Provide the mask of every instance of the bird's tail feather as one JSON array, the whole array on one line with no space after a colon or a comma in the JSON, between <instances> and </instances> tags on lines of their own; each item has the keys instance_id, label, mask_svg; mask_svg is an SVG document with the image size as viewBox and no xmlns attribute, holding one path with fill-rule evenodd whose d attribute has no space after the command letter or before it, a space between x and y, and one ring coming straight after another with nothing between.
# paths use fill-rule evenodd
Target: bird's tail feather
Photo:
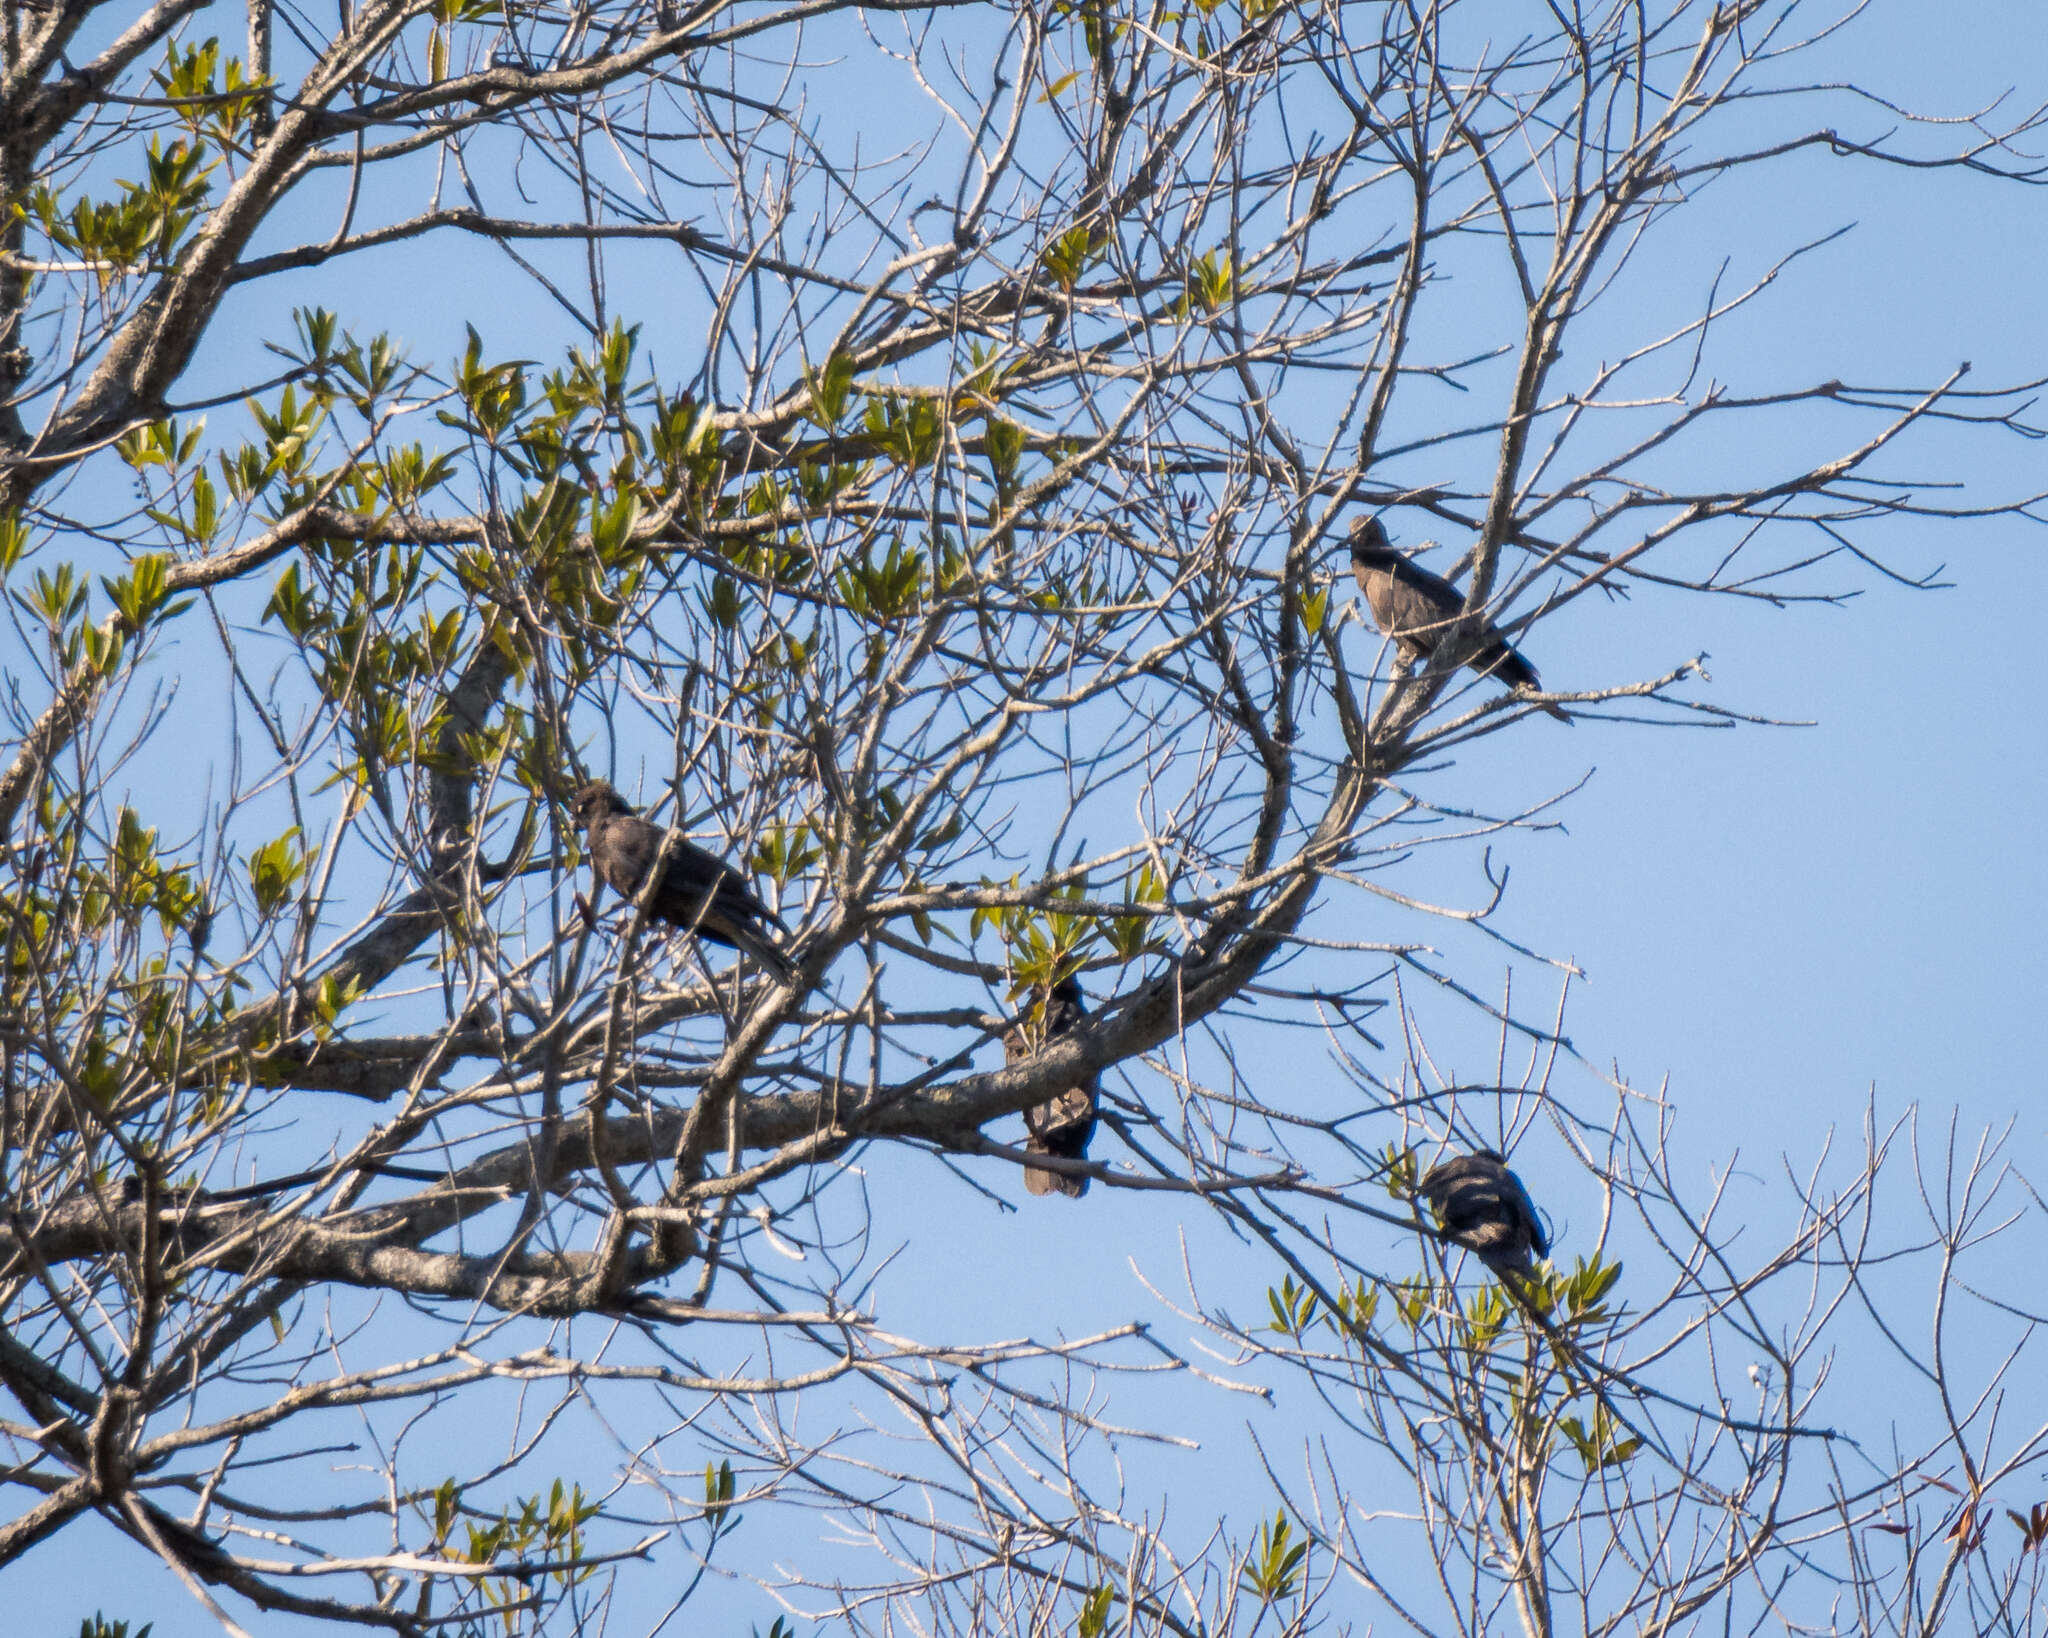
<instances>
[{"instance_id":1,"label":"bird's tail feather","mask_svg":"<svg viewBox=\"0 0 2048 1638\"><path fill-rule=\"evenodd\" d=\"M731 929L734 944L745 953L753 956L772 972L777 979L786 983L794 980L798 973L797 965L768 935L750 926L738 924Z\"/></svg>"},{"instance_id":2,"label":"bird's tail feather","mask_svg":"<svg viewBox=\"0 0 2048 1638\"><path fill-rule=\"evenodd\" d=\"M1034 1195L1063 1194L1073 1198L1080 1198L1087 1192L1088 1178L1026 1164L1024 1168L1024 1180L1028 1192Z\"/></svg>"},{"instance_id":3,"label":"bird's tail feather","mask_svg":"<svg viewBox=\"0 0 2048 1638\"><path fill-rule=\"evenodd\" d=\"M1480 652L1473 664L1475 669L1481 670L1513 688L1535 689L1540 687L1539 678L1535 668L1516 650L1502 641Z\"/></svg>"},{"instance_id":4,"label":"bird's tail feather","mask_svg":"<svg viewBox=\"0 0 2048 1638\"><path fill-rule=\"evenodd\" d=\"M1483 652L1476 663L1479 668L1516 690L1540 691L1540 682L1536 668L1514 648L1503 642ZM1571 715L1560 706L1551 702L1537 702L1544 712L1569 725L1572 721Z\"/></svg>"}]
</instances>

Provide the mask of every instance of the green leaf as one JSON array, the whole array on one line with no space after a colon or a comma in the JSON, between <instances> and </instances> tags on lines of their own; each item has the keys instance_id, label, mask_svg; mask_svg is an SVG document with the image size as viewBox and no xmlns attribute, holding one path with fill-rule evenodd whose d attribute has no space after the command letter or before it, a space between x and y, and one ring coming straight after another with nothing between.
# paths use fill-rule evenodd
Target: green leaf
<instances>
[{"instance_id":1,"label":"green leaf","mask_svg":"<svg viewBox=\"0 0 2048 1638\"><path fill-rule=\"evenodd\" d=\"M294 825L278 836L258 847L248 860L247 866L259 916L267 919L279 909L294 892L305 871L305 855L299 844L300 828Z\"/></svg>"},{"instance_id":2,"label":"green leaf","mask_svg":"<svg viewBox=\"0 0 2048 1638\"><path fill-rule=\"evenodd\" d=\"M131 1638L127 1621L108 1621L97 1611L90 1619L82 1621L79 1631L79 1638ZM133 1634L132 1638L149 1638L154 1623L146 1623Z\"/></svg>"},{"instance_id":3,"label":"green leaf","mask_svg":"<svg viewBox=\"0 0 2048 1638\"><path fill-rule=\"evenodd\" d=\"M1319 1300L1315 1292L1306 1286L1297 1288L1290 1274L1279 1288L1269 1288L1269 1304L1275 1319L1266 1329L1299 1341L1318 1316Z\"/></svg>"},{"instance_id":4,"label":"green leaf","mask_svg":"<svg viewBox=\"0 0 2048 1638\"><path fill-rule=\"evenodd\" d=\"M1300 1572L1308 1550L1308 1542L1291 1540L1291 1524L1283 1509L1261 1528L1257 1546L1247 1559L1240 1581L1245 1590L1257 1596L1264 1605L1293 1595L1299 1584Z\"/></svg>"},{"instance_id":5,"label":"green leaf","mask_svg":"<svg viewBox=\"0 0 2048 1638\"><path fill-rule=\"evenodd\" d=\"M1608 1468L1623 1466L1641 1449L1642 1439L1634 1437L1618 1437L1619 1422L1604 1404L1596 1408L1590 1427L1576 1417L1563 1418L1557 1425L1566 1445L1577 1454L1589 1474Z\"/></svg>"},{"instance_id":6,"label":"green leaf","mask_svg":"<svg viewBox=\"0 0 2048 1638\"><path fill-rule=\"evenodd\" d=\"M756 873L766 875L782 885L802 875L822 856L822 846L808 840L811 828L806 824L785 825L777 823L764 830L751 855L750 864Z\"/></svg>"},{"instance_id":7,"label":"green leaf","mask_svg":"<svg viewBox=\"0 0 2048 1638\"><path fill-rule=\"evenodd\" d=\"M17 509L0 513L0 584L4 584L10 573L29 552L31 536Z\"/></svg>"},{"instance_id":8,"label":"green leaf","mask_svg":"<svg viewBox=\"0 0 2048 1638\"><path fill-rule=\"evenodd\" d=\"M726 1526L736 1491L736 1483L730 1459L726 1459L715 1467L707 1461L705 1472L705 1493L704 1512L715 1533Z\"/></svg>"},{"instance_id":9,"label":"green leaf","mask_svg":"<svg viewBox=\"0 0 2048 1638\"><path fill-rule=\"evenodd\" d=\"M457 1516L463 1491L454 1477L445 1479L435 1488L433 1508L434 1540L438 1543L446 1543Z\"/></svg>"},{"instance_id":10,"label":"green leaf","mask_svg":"<svg viewBox=\"0 0 2048 1638\"><path fill-rule=\"evenodd\" d=\"M117 579L102 578L101 582L115 608L131 628L138 631L162 610L166 616L176 611L162 609L168 593L167 581L170 560L167 554L145 552L131 561L128 574Z\"/></svg>"},{"instance_id":11,"label":"green leaf","mask_svg":"<svg viewBox=\"0 0 2048 1638\"><path fill-rule=\"evenodd\" d=\"M1000 487L1007 488L1015 478L1025 445L1024 429L1014 422L991 416L985 424L982 440L983 449Z\"/></svg>"},{"instance_id":12,"label":"green leaf","mask_svg":"<svg viewBox=\"0 0 2048 1638\"><path fill-rule=\"evenodd\" d=\"M639 513L639 499L632 492L617 492L609 506L600 506L593 497L591 528L593 546L598 556L607 562L615 560L629 541Z\"/></svg>"},{"instance_id":13,"label":"green leaf","mask_svg":"<svg viewBox=\"0 0 2048 1638\"><path fill-rule=\"evenodd\" d=\"M824 365L815 370L806 370L805 375L810 401L804 412L805 417L827 433L833 431L845 417L851 398L853 383L853 364L849 355L836 351L827 357Z\"/></svg>"},{"instance_id":14,"label":"green leaf","mask_svg":"<svg viewBox=\"0 0 2048 1638\"><path fill-rule=\"evenodd\" d=\"M1060 234L1042 254L1041 264L1048 275L1062 290L1071 291L1081 276L1099 256L1102 244L1096 233L1088 227L1077 225Z\"/></svg>"},{"instance_id":15,"label":"green leaf","mask_svg":"<svg viewBox=\"0 0 2048 1638\"><path fill-rule=\"evenodd\" d=\"M1345 1324L1355 1333L1363 1332L1369 1327L1376 1313L1379 1296L1378 1290L1370 1287L1365 1276L1360 1275L1354 1287L1339 1286L1336 1297L1338 1313Z\"/></svg>"},{"instance_id":16,"label":"green leaf","mask_svg":"<svg viewBox=\"0 0 2048 1638\"><path fill-rule=\"evenodd\" d=\"M1227 251L1220 248L1207 252L1192 265L1186 279L1184 309L1198 307L1212 316L1229 303L1236 291L1234 257Z\"/></svg>"},{"instance_id":17,"label":"green leaf","mask_svg":"<svg viewBox=\"0 0 2048 1638\"><path fill-rule=\"evenodd\" d=\"M700 599L708 615L720 629L731 631L737 626L741 611L739 583L731 576L721 572L714 575L709 593L700 593Z\"/></svg>"}]
</instances>

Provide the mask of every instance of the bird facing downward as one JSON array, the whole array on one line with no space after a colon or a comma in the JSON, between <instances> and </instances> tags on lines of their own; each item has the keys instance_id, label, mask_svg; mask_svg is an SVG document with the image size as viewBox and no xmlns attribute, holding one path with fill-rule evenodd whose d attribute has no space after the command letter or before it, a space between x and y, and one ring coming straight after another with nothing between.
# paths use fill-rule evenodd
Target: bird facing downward
<instances>
[{"instance_id":1,"label":"bird facing downward","mask_svg":"<svg viewBox=\"0 0 2048 1638\"><path fill-rule=\"evenodd\" d=\"M667 854L660 878L648 903L648 915L690 931L701 938L754 955L783 982L795 977L796 968L768 931L789 932L739 871L693 843L637 815L608 782L594 779L577 792L571 808L576 824L584 830L594 873L624 898L633 901L667 840Z\"/></svg>"},{"instance_id":2,"label":"bird facing downward","mask_svg":"<svg viewBox=\"0 0 2048 1638\"><path fill-rule=\"evenodd\" d=\"M1429 1202L1439 1222L1439 1236L1477 1254L1496 1275L1532 1272L1533 1256L1548 1256L1550 1247L1526 1189L1498 1152L1481 1150L1448 1158L1422 1176L1416 1192Z\"/></svg>"},{"instance_id":3,"label":"bird facing downward","mask_svg":"<svg viewBox=\"0 0 2048 1638\"><path fill-rule=\"evenodd\" d=\"M1044 1102L1026 1109L1027 1151L1066 1159L1083 1160L1094 1129L1099 1098L1099 1082L1094 1077L1065 1089ZM1003 1037L1006 1063L1013 1064L1030 1058L1040 1045L1070 1032L1087 1013L1078 980L1071 976L1057 982L1043 1000L1036 1035L1028 1028L1030 1012L1021 1015ZM1036 1196L1056 1192L1078 1198L1086 1193L1089 1178L1041 1167L1025 1166L1024 1177L1027 1190Z\"/></svg>"},{"instance_id":4,"label":"bird facing downward","mask_svg":"<svg viewBox=\"0 0 2048 1638\"><path fill-rule=\"evenodd\" d=\"M1464 594L1450 582L1416 564L1392 546L1384 526L1376 515L1357 520L1350 532L1352 571L1376 627L1396 644L1401 656L1412 664L1430 658L1464 610ZM1483 620L1476 625L1469 651L1459 661L1480 675L1492 675L1518 691L1539 689L1537 670L1503 638L1495 626ZM1568 723L1571 717L1555 704L1544 702L1541 709Z\"/></svg>"}]
</instances>

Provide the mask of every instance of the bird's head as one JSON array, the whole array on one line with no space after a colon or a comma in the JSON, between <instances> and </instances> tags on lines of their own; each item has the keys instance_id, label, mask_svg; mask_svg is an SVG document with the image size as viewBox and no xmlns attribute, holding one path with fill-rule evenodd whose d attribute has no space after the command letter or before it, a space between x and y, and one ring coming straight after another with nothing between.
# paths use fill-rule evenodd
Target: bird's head
<instances>
[{"instance_id":1,"label":"bird's head","mask_svg":"<svg viewBox=\"0 0 2048 1638\"><path fill-rule=\"evenodd\" d=\"M599 779L588 782L578 790L571 804L571 810L576 826L587 831L597 819L616 814L630 814L634 811L607 781Z\"/></svg>"},{"instance_id":2,"label":"bird's head","mask_svg":"<svg viewBox=\"0 0 2048 1638\"><path fill-rule=\"evenodd\" d=\"M1077 1008L1083 1005L1083 993L1077 975L1070 974L1058 980L1052 987L1050 993L1051 998Z\"/></svg>"},{"instance_id":3,"label":"bird's head","mask_svg":"<svg viewBox=\"0 0 2048 1638\"><path fill-rule=\"evenodd\" d=\"M1350 554L1354 566L1366 568L1383 568L1402 560L1402 554L1393 548L1384 525L1379 516L1371 515L1359 519L1352 525L1349 535Z\"/></svg>"}]
</instances>

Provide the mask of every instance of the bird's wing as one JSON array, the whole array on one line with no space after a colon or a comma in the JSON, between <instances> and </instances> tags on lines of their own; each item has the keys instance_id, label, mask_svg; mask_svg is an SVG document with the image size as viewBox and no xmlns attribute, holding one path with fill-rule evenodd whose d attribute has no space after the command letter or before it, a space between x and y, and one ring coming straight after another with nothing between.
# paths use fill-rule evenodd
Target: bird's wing
<instances>
[{"instance_id":1,"label":"bird's wing","mask_svg":"<svg viewBox=\"0 0 2048 1638\"><path fill-rule=\"evenodd\" d=\"M1470 1236L1481 1230L1501 1225L1504 1217L1500 1197L1488 1184L1476 1179L1470 1179L1454 1187L1440 1208L1445 1232L1457 1236Z\"/></svg>"},{"instance_id":2,"label":"bird's wing","mask_svg":"<svg viewBox=\"0 0 2048 1638\"><path fill-rule=\"evenodd\" d=\"M1413 632L1417 644L1432 648L1446 627L1463 612L1464 595L1455 585L1423 568L1404 561L1393 573L1387 596L1390 612L1383 616L1376 605L1374 618L1387 630L1390 618L1404 630ZM1536 668L1500 635L1492 621L1482 619L1477 626L1478 645L1465 665L1515 688L1540 688Z\"/></svg>"},{"instance_id":3,"label":"bird's wing","mask_svg":"<svg viewBox=\"0 0 2048 1638\"><path fill-rule=\"evenodd\" d=\"M1463 1233L1506 1216L1505 1192L1509 1175L1502 1166L1478 1154L1460 1154L1439 1164L1422 1177L1417 1189L1430 1201L1448 1232Z\"/></svg>"},{"instance_id":4,"label":"bird's wing","mask_svg":"<svg viewBox=\"0 0 2048 1638\"><path fill-rule=\"evenodd\" d=\"M1422 566L1401 558L1389 574L1402 601L1404 616L1426 623L1454 618L1464 609L1464 594L1452 583Z\"/></svg>"},{"instance_id":5,"label":"bird's wing","mask_svg":"<svg viewBox=\"0 0 2048 1638\"><path fill-rule=\"evenodd\" d=\"M1428 1196L1447 1195L1458 1185L1486 1176L1492 1164L1475 1154L1458 1154L1440 1162L1423 1175L1418 1185L1419 1190Z\"/></svg>"},{"instance_id":6,"label":"bird's wing","mask_svg":"<svg viewBox=\"0 0 2048 1638\"><path fill-rule=\"evenodd\" d=\"M724 861L683 837L667 837L667 857L654 909L665 918L686 926L700 923L716 933L728 922L754 919L751 890Z\"/></svg>"},{"instance_id":7,"label":"bird's wing","mask_svg":"<svg viewBox=\"0 0 2048 1638\"><path fill-rule=\"evenodd\" d=\"M662 886L662 913L705 938L753 954L785 981L795 976L796 968L769 931L788 931L756 896L746 881L731 865L682 838L675 839Z\"/></svg>"},{"instance_id":8,"label":"bird's wing","mask_svg":"<svg viewBox=\"0 0 2048 1638\"><path fill-rule=\"evenodd\" d=\"M705 854L718 869L719 877L716 890L721 907L731 914L764 924L786 934L790 930L759 895L747 875L734 865Z\"/></svg>"},{"instance_id":9,"label":"bird's wing","mask_svg":"<svg viewBox=\"0 0 2048 1638\"><path fill-rule=\"evenodd\" d=\"M1457 617L1461 603L1453 589L1427 571L1404 564L1393 570L1377 573L1367 601L1373 605L1376 623L1414 658L1432 655L1449 625Z\"/></svg>"},{"instance_id":10,"label":"bird's wing","mask_svg":"<svg viewBox=\"0 0 2048 1638\"><path fill-rule=\"evenodd\" d=\"M1537 1256L1547 1257L1551 1250L1539 1215L1532 1199L1519 1177L1513 1171L1506 1171L1505 1178L1512 1204L1525 1224L1530 1242Z\"/></svg>"},{"instance_id":11,"label":"bird's wing","mask_svg":"<svg viewBox=\"0 0 2048 1638\"><path fill-rule=\"evenodd\" d=\"M730 907L732 913L744 915L788 935L789 930L779 917L759 895L747 873L735 865L705 853L704 857L716 865L720 873L718 891L720 899Z\"/></svg>"}]
</instances>

